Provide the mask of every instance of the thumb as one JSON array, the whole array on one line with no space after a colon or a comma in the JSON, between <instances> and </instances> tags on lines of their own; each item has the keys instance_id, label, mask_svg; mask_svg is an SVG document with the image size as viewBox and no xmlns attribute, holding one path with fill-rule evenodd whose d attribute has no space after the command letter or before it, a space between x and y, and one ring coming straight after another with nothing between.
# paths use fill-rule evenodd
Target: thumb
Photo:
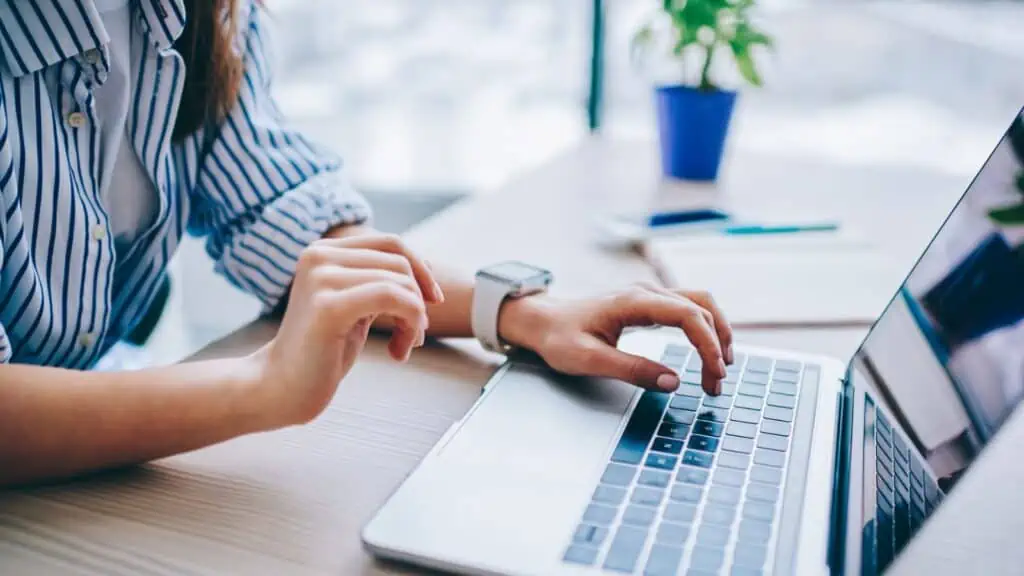
<instances>
[{"instance_id":1,"label":"thumb","mask_svg":"<svg viewBox=\"0 0 1024 576\"><path fill-rule=\"evenodd\" d=\"M668 367L641 356L626 353L602 342L594 342L589 348L586 358L586 371L594 375L619 379L643 388L667 392L671 392L677 389L679 385L679 379L675 371Z\"/></svg>"}]
</instances>

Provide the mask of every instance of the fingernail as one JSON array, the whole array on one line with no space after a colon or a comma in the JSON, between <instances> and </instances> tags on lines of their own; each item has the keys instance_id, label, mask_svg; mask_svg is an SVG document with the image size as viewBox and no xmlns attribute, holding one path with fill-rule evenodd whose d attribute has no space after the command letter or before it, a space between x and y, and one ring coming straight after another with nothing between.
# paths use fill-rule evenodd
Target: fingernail
<instances>
[{"instance_id":1,"label":"fingernail","mask_svg":"<svg viewBox=\"0 0 1024 576\"><path fill-rule=\"evenodd\" d=\"M422 347L425 343L425 332L420 332L417 339L417 343L416 346L418 347Z\"/></svg>"},{"instance_id":2,"label":"fingernail","mask_svg":"<svg viewBox=\"0 0 1024 576\"><path fill-rule=\"evenodd\" d=\"M660 390L667 392L673 391L677 389L680 382L678 377L674 374L666 374L659 375L656 381L656 387Z\"/></svg>"},{"instance_id":3,"label":"fingernail","mask_svg":"<svg viewBox=\"0 0 1024 576\"><path fill-rule=\"evenodd\" d=\"M435 280L434 285L434 289L433 287L435 299L439 304L444 302L445 298L442 290L439 284Z\"/></svg>"},{"instance_id":4,"label":"fingernail","mask_svg":"<svg viewBox=\"0 0 1024 576\"><path fill-rule=\"evenodd\" d=\"M724 361L720 359L718 365L719 371L719 375L724 378L725 377L727 373L727 369L726 365Z\"/></svg>"}]
</instances>

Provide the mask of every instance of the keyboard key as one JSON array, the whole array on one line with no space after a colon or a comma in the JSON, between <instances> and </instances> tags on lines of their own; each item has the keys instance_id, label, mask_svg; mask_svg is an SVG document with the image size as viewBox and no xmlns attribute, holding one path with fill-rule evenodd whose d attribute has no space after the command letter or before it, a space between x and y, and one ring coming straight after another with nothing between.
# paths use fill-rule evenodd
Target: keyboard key
<instances>
[{"instance_id":1,"label":"keyboard key","mask_svg":"<svg viewBox=\"0 0 1024 576\"><path fill-rule=\"evenodd\" d=\"M628 464L639 464L656 430L670 398L670 394L651 391L645 391L636 405L624 430L617 446L611 458L613 462Z\"/></svg>"},{"instance_id":2,"label":"keyboard key","mask_svg":"<svg viewBox=\"0 0 1024 576\"><path fill-rule=\"evenodd\" d=\"M727 468L720 468L715 471L713 482L716 485L730 486L737 487L741 487L745 484L746 476L744 471Z\"/></svg>"},{"instance_id":3,"label":"keyboard key","mask_svg":"<svg viewBox=\"0 0 1024 576\"><path fill-rule=\"evenodd\" d=\"M895 500L895 496L893 488L884 481L876 483L876 489L878 493L881 497L885 499L886 503L890 506L892 506Z\"/></svg>"},{"instance_id":4,"label":"keyboard key","mask_svg":"<svg viewBox=\"0 0 1024 576\"><path fill-rule=\"evenodd\" d=\"M795 408L796 400L795 396L773 393L768 395L766 401L768 405L789 408Z\"/></svg>"},{"instance_id":5,"label":"keyboard key","mask_svg":"<svg viewBox=\"0 0 1024 576\"><path fill-rule=\"evenodd\" d=\"M734 505L738 503L740 499L740 489L727 486L713 486L709 491L708 501L728 505Z\"/></svg>"},{"instance_id":6,"label":"keyboard key","mask_svg":"<svg viewBox=\"0 0 1024 576\"><path fill-rule=\"evenodd\" d=\"M699 373L702 369L702 360L699 354L693 354L689 357L689 361L687 362L686 369L689 372L695 372Z\"/></svg>"},{"instance_id":7,"label":"keyboard key","mask_svg":"<svg viewBox=\"0 0 1024 576\"><path fill-rule=\"evenodd\" d=\"M708 396L704 398L703 405L706 407L729 409L733 403L731 397L725 396Z\"/></svg>"},{"instance_id":8,"label":"keyboard key","mask_svg":"<svg viewBox=\"0 0 1024 576\"><path fill-rule=\"evenodd\" d=\"M911 474L911 478L916 481L923 486L923 482L924 472L921 464L919 460L915 454L910 460Z\"/></svg>"},{"instance_id":9,"label":"keyboard key","mask_svg":"<svg viewBox=\"0 0 1024 576\"><path fill-rule=\"evenodd\" d=\"M756 411L741 408L737 408L732 411L732 420L746 423L755 424L760 421L760 413Z\"/></svg>"},{"instance_id":10,"label":"keyboard key","mask_svg":"<svg viewBox=\"0 0 1024 576\"><path fill-rule=\"evenodd\" d=\"M680 424L687 425L692 424L696 416L696 412L688 410L679 410L669 408L664 417L664 423Z\"/></svg>"},{"instance_id":11,"label":"keyboard key","mask_svg":"<svg viewBox=\"0 0 1024 576\"><path fill-rule=\"evenodd\" d=\"M901 456L903 461L907 462L909 451L908 447L899 434L893 434L893 445L896 456Z\"/></svg>"},{"instance_id":12,"label":"keyboard key","mask_svg":"<svg viewBox=\"0 0 1024 576\"><path fill-rule=\"evenodd\" d=\"M707 420L720 422L724 422L728 419L729 411L724 409L712 408L703 408L698 412L697 419L700 420Z\"/></svg>"},{"instance_id":13,"label":"keyboard key","mask_svg":"<svg viewBox=\"0 0 1024 576\"><path fill-rule=\"evenodd\" d=\"M665 488L671 483L671 474L665 471L650 469L643 469L638 480L638 484L648 486Z\"/></svg>"},{"instance_id":14,"label":"keyboard key","mask_svg":"<svg viewBox=\"0 0 1024 576\"><path fill-rule=\"evenodd\" d=\"M751 372L747 371L741 379L741 383L746 384L752 384L767 385L769 381L769 377L768 374L762 373Z\"/></svg>"},{"instance_id":15,"label":"keyboard key","mask_svg":"<svg viewBox=\"0 0 1024 576\"><path fill-rule=\"evenodd\" d=\"M773 374L772 381L775 382L793 384L797 384L799 380L799 376L797 373L783 372L776 372Z\"/></svg>"},{"instance_id":16,"label":"keyboard key","mask_svg":"<svg viewBox=\"0 0 1024 576\"><path fill-rule=\"evenodd\" d=\"M797 392L797 387L796 383L782 382L776 379L773 379L770 389L772 393L795 396Z\"/></svg>"},{"instance_id":17,"label":"keyboard key","mask_svg":"<svg viewBox=\"0 0 1024 576\"><path fill-rule=\"evenodd\" d=\"M697 509L695 505L687 503L677 502L670 501L664 509L663 516L664 520L681 523L692 523L695 517Z\"/></svg>"},{"instance_id":18,"label":"keyboard key","mask_svg":"<svg viewBox=\"0 0 1024 576\"><path fill-rule=\"evenodd\" d=\"M706 436L717 437L721 436L723 428L723 424L707 420L698 420L693 427L694 434L698 434Z\"/></svg>"},{"instance_id":19,"label":"keyboard key","mask_svg":"<svg viewBox=\"0 0 1024 576\"><path fill-rule=\"evenodd\" d=\"M763 385L747 383L743 383L738 388L738 394L758 397L763 398L767 392L767 387Z\"/></svg>"},{"instance_id":20,"label":"keyboard key","mask_svg":"<svg viewBox=\"0 0 1024 576\"><path fill-rule=\"evenodd\" d=\"M667 421L661 425L658 431L658 435L662 437L667 437L671 439L683 440L688 435L690 428L689 424L684 424ZM690 414L694 414L691 411Z\"/></svg>"},{"instance_id":21,"label":"keyboard key","mask_svg":"<svg viewBox=\"0 0 1024 576\"><path fill-rule=\"evenodd\" d=\"M765 543L770 539L771 533L771 523L747 517L739 523L738 541L759 544Z\"/></svg>"},{"instance_id":22,"label":"keyboard key","mask_svg":"<svg viewBox=\"0 0 1024 576\"><path fill-rule=\"evenodd\" d=\"M706 483L709 473L705 470L685 466L681 466L678 471L676 482L698 485L702 485Z\"/></svg>"},{"instance_id":23,"label":"keyboard key","mask_svg":"<svg viewBox=\"0 0 1024 576\"><path fill-rule=\"evenodd\" d=\"M746 497L749 499L767 502L774 504L778 500L779 492L779 488L769 484L764 484L755 482L751 482L747 487Z\"/></svg>"},{"instance_id":24,"label":"keyboard key","mask_svg":"<svg viewBox=\"0 0 1024 576\"><path fill-rule=\"evenodd\" d=\"M764 420L761 424L761 430L766 433L782 436L790 436L792 425L787 422L783 422L775 420Z\"/></svg>"},{"instance_id":25,"label":"keyboard key","mask_svg":"<svg viewBox=\"0 0 1024 576\"><path fill-rule=\"evenodd\" d=\"M639 557L644 547L647 535L647 530L628 526L623 526L617 531L605 560L604 569L630 573L634 571Z\"/></svg>"},{"instance_id":26,"label":"keyboard key","mask_svg":"<svg viewBox=\"0 0 1024 576\"><path fill-rule=\"evenodd\" d=\"M719 503L709 502L704 507L701 517L701 522L727 526L731 526L736 513L736 507Z\"/></svg>"},{"instance_id":27,"label":"keyboard key","mask_svg":"<svg viewBox=\"0 0 1024 576\"><path fill-rule=\"evenodd\" d=\"M775 373L784 372L799 373L801 369L801 363L797 361L787 360L777 360L775 364Z\"/></svg>"},{"instance_id":28,"label":"keyboard key","mask_svg":"<svg viewBox=\"0 0 1024 576\"><path fill-rule=\"evenodd\" d=\"M574 545L569 547L563 558L563 561L574 564L591 565L595 562L598 554L598 549L587 546L578 545Z\"/></svg>"},{"instance_id":29,"label":"keyboard key","mask_svg":"<svg viewBox=\"0 0 1024 576\"><path fill-rule=\"evenodd\" d=\"M757 428L754 424L742 422L733 421L728 423L726 430L726 435L747 438L754 438L757 432Z\"/></svg>"},{"instance_id":30,"label":"keyboard key","mask_svg":"<svg viewBox=\"0 0 1024 576\"><path fill-rule=\"evenodd\" d=\"M690 449L694 449L709 452L715 452L718 447L718 439L711 437L694 434L690 438L687 447Z\"/></svg>"},{"instance_id":31,"label":"keyboard key","mask_svg":"<svg viewBox=\"0 0 1024 576\"><path fill-rule=\"evenodd\" d=\"M792 422L793 418L793 410L788 408L784 408L772 406L767 406L763 412L765 418L767 419L785 422Z\"/></svg>"},{"instance_id":32,"label":"keyboard key","mask_svg":"<svg viewBox=\"0 0 1024 576\"><path fill-rule=\"evenodd\" d=\"M891 438L891 426L888 421L888 420L881 410L876 410L876 423L880 432L882 432Z\"/></svg>"},{"instance_id":33,"label":"keyboard key","mask_svg":"<svg viewBox=\"0 0 1024 576\"><path fill-rule=\"evenodd\" d=\"M690 527L688 524L681 524L670 522L662 522L658 528L655 540L658 543L673 546L683 546L688 538Z\"/></svg>"},{"instance_id":34,"label":"keyboard key","mask_svg":"<svg viewBox=\"0 0 1024 576\"><path fill-rule=\"evenodd\" d=\"M618 486L602 484L598 486L593 495L593 501L597 503L602 503L617 506L624 501L626 494L626 489Z\"/></svg>"},{"instance_id":35,"label":"keyboard key","mask_svg":"<svg viewBox=\"0 0 1024 576\"><path fill-rule=\"evenodd\" d=\"M754 441L750 439L732 436L727 436L724 440L722 446L723 450L748 454L752 453Z\"/></svg>"},{"instance_id":36,"label":"keyboard key","mask_svg":"<svg viewBox=\"0 0 1024 576\"><path fill-rule=\"evenodd\" d=\"M726 380L721 383L720 396L734 396L736 391L736 381L730 381Z\"/></svg>"},{"instance_id":37,"label":"keyboard key","mask_svg":"<svg viewBox=\"0 0 1024 576\"><path fill-rule=\"evenodd\" d=\"M772 468L756 465L751 468L750 475L751 480L753 480L778 486L781 484L782 475L782 471L776 468Z\"/></svg>"},{"instance_id":38,"label":"keyboard key","mask_svg":"<svg viewBox=\"0 0 1024 576\"><path fill-rule=\"evenodd\" d=\"M762 576L763 572L758 568L752 568L738 565L734 565L731 569L730 576Z\"/></svg>"},{"instance_id":39,"label":"keyboard key","mask_svg":"<svg viewBox=\"0 0 1024 576\"><path fill-rule=\"evenodd\" d=\"M683 551L681 547L672 547L655 544L651 550L644 571L644 576L674 576L678 568L682 555Z\"/></svg>"},{"instance_id":40,"label":"keyboard key","mask_svg":"<svg viewBox=\"0 0 1024 576\"><path fill-rule=\"evenodd\" d=\"M614 520L617 513L616 508L598 504L590 504L587 508L582 519L587 523L606 526L610 525Z\"/></svg>"},{"instance_id":41,"label":"keyboard key","mask_svg":"<svg viewBox=\"0 0 1024 576\"><path fill-rule=\"evenodd\" d=\"M763 567L767 555L767 551L765 547L760 545L745 542L743 543L738 543L734 551L733 560L734 565L755 568L759 568Z\"/></svg>"},{"instance_id":42,"label":"keyboard key","mask_svg":"<svg viewBox=\"0 0 1024 576\"><path fill-rule=\"evenodd\" d=\"M732 452L721 452L719 455L718 462L720 466L741 470L746 470L750 464L750 456L748 455Z\"/></svg>"},{"instance_id":43,"label":"keyboard key","mask_svg":"<svg viewBox=\"0 0 1024 576\"><path fill-rule=\"evenodd\" d=\"M747 501L743 507L743 516L746 518L770 522L774 516L774 505L762 502L752 501Z\"/></svg>"},{"instance_id":44,"label":"keyboard key","mask_svg":"<svg viewBox=\"0 0 1024 576\"><path fill-rule=\"evenodd\" d=\"M713 460L713 455L709 453L691 450L687 450L684 454L683 459L683 463L692 466L704 468L710 468Z\"/></svg>"},{"instance_id":45,"label":"keyboard key","mask_svg":"<svg viewBox=\"0 0 1024 576\"><path fill-rule=\"evenodd\" d=\"M696 390L694 390L694 386L699 387L702 381L702 374L699 372L684 372L680 378L682 383L686 384L691 396L695 396L699 397L701 394ZM684 394L677 390L676 394Z\"/></svg>"},{"instance_id":46,"label":"keyboard key","mask_svg":"<svg viewBox=\"0 0 1024 576\"><path fill-rule=\"evenodd\" d=\"M764 402L761 398L755 396L745 395L736 396L735 407L752 410L761 410Z\"/></svg>"},{"instance_id":47,"label":"keyboard key","mask_svg":"<svg viewBox=\"0 0 1024 576\"><path fill-rule=\"evenodd\" d=\"M663 491L656 488L641 486L635 487L630 499L631 503L651 506L659 506L663 497Z\"/></svg>"},{"instance_id":48,"label":"keyboard key","mask_svg":"<svg viewBox=\"0 0 1024 576\"><path fill-rule=\"evenodd\" d=\"M649 453L645 463L646 467L668 470L673 470L675 467L678 460L677 457L665 454L657 453Z\"/></svg>"},{"instance_id":49,"label":"keyboard key","mask_svg":"<svg viewBox=\"0 0 1024 576\"><path fill-rule=\"evenodd\" d=\"M690 396L675 396L670 403L670 408L696 411L700 404L700 399Z\"/></svg>"},{"instance_id":50,"label":"keyboard key","mask_svg":"<svg viewBox=\"0 0 1024 576\"><path fill-rule=\"evenodd\" d=\"M680 440L661 437L657 437L654 441L651 449L655 451L671 454L679 454L682 450L683 446L683 442Z\"/></svg>"},{"instance_id":51,"label":"keyboard key","mask_svg":"<svg viewBox=\"0 0 1024 576\"><path fill-rule=\"evenodd\" d=\"M677 356L684 359L688 357L693 350L691 346L685 344L675 343L668 343L665 348L664 355L667 356Z\"/></svg>"},{"instance_id":52,"label":"keyboard key","mask_svg":"<svg viewBox=\"0 0 1024 576\"><path fill-rule=\"evenodd\" d=\"M774 450L782 452L786 451L788 447L788 439L783 436L778 436L770 434L763 434L758 437L757 444L759 448Z\"/></svg>"},{"instance_id":53,"label":"keyboard key","mask_svg":"<svg viewBox=\"0 0 1024 576\"><path fill-rule=\"evenodd\" d=\"M754 457L754 463L771 466L778 468L781 468L785 462L785 453L776 451L763 449L760 448L756 450Z\"/></svg>"},{"instance_id":54,"label":"keyboard key","mask_svg":"<svg viewBox=\"0 0 1024 576\"><path fill-rule=\"evenodd\" d=\"M703 570L712 573L717 573L718 569L722 566L724 559L724 552L719 549L710 548L702 546L695 546L691 552L690 559L690 569Z\"/></svg>"},{"instance_id":55,"label":"keyboard key","mask_svg":"<svg viewBox=\"0 0 1024 576\"><path fill-rule=\"evenodd\" d=\"M770 372L773 364L773 359L759 356L751 356L748 360L746 367L747 372L765 373L766 374Z\"/></svg>"},{"instance_id":56,"label":"keyboard key","mask_svg":"<svg viewBox=\"0 0 1024 576\"><path fill-rule=\"evenodd\" d=\"M622 486L628 486L632 481L636 473L636 467L612 463L607 466L601 478L601 483Z\"/></svg>"},{"instance_id":57,"label":"keyboard key","mask_svg":"<svg viewBox=\"0 0 1024 576\"><path fill-rule=\"evenodd\" d=\"M687 502L695 504L700 502L703 492L701 487L693 485L679 483L674 486L670 495L670 499L674 501Z\"/></svg>"},{"instance_id":58,"label":"keyboard key","mask_svg":"<svg viewBox=\"0 0 1024 576\"><path fill-rule=\"evenodd\" d=\"M697 544L712 548L724 548L729 539L730 533L730 528L721 526L705 524L701 526L697 534Z\"/></svg>"},{"instance_id":59,"label":"keyboard key","mask_svg":"<svg viewBox=\"0 0 1024 576\"><path fill-rule=\"evenodd\" d=\"M683 382L676 391L676 395L680 396L693 397L698 399L703 396L703 390L699 384L699 379L697 383L689 383ZM696 377L700 377L700 374L697 374ZM688 376L684 376L686 379Z\"/></svg>"},{"instance_id":60,"label":"keyboard key","mask_svg":"<svg viewBox=\"0 0 1024 576\"><path fill-rule=\"evenodd\" d=\"M608 527L585 524L580 524L574 534L573 542L577 544L584 544L596 547L600 547L608 533Z\"/></svg>"},{"instance_id":61,"label":"keyboard key","mask_svg":"<svg viewBox=\"0 0 1024 576\"><path fill-rule=\"evenodd\" d=\"M655 508L637 505L630 505L626 507L621 520L623 524L645 527L649 527L654 521L657 511Z\"/></svg>"}]
</instances>

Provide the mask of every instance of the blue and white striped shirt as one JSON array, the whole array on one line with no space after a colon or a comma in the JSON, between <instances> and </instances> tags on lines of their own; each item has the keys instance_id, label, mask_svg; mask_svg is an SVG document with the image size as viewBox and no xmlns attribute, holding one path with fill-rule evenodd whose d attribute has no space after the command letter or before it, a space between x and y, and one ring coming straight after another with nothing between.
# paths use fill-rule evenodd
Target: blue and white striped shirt
<instances>
[{"instance_id":1,"label":"blue and white striped shirt","mask_svg":"<svg viewBox=\"0 0 1024 576\"><path fill-rule=\"evenodd\" d=\"M160 196L157 218L125 252L116 252L97 176L104 152L100 144L94 89L104 81L109 65L108 38L93 0L4 0L0 5L0 291L0 359L4 361L86 369L135 325L154 297L167 264L185 230L208 237L207 246L219 272L272 307L287 292L300 251L333 226L365 221L370 210L341 174L339 159L287 127L269 94L271 78L261 12L249 1L241 2L239 46L244 48L245 73L239 100L213 135L200 132L174 143L171 136L185 78L185 61L172 45L185 24L182 0L132 0L131 96L125 134Z\"/></svg>"}]
</instances>

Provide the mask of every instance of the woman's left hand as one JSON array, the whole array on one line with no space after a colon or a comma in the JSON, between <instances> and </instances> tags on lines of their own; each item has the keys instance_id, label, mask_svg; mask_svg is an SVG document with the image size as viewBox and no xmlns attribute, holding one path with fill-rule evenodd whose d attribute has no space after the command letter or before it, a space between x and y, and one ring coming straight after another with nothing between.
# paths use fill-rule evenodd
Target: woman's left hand
<instances>
[{"instance_id":1,"label":"woman's left hand","mask_svg":"<svg viewBox=\"0 0 1024 576\"><path fill-rule=\"evenodd\" d=\"M678 387L679 380L674 370L649 359L629 354L615 348L619 338L626 327L661 325L681 328L702 357L702 385L707 394L719 394L721 381L726 375L726 365L733 362L731 327L709 293L699 291L671 290L652 285L639 285L607 296L583 300L557 300L545 295L533 296L507 302L502 309L499 320L499 331L504 341L535 351L554 369L568 374L609 377L623 380L644 388L671 391Z\"/></svg>"}]
</instances>

